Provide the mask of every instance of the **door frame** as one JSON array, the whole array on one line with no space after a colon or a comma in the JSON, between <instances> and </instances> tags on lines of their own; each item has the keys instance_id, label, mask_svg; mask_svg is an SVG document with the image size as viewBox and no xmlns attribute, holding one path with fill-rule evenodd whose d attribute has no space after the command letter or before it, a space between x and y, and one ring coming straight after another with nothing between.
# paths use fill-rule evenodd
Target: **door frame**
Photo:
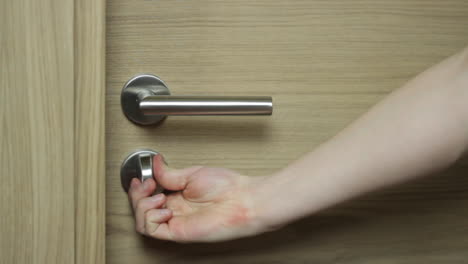
<instances>
[{"instance_id":1,"label":"door frame","mask_svg":"<svg viewBox=\"0 0 468 264\"><path fill-rule=\"evenodd\" d=\"M105 114L105 42L106 2L102 0L74 0L74 79L75 101L74 131L75 135L74 139L75 173L75 263L105 263L105 257Z\"/></svg>"},{"instance_id":2,"label":"door frame","mask_svg":"<svg viewBox=\"0 0 468 264\"><path fill-rule=\"evenodd\" d=\"M3 182L0 186L0 259L9 263L105 263L105 54L105 0L22 0L18 1L0 1L0 178Z\"/></svg>"}]
</instances>

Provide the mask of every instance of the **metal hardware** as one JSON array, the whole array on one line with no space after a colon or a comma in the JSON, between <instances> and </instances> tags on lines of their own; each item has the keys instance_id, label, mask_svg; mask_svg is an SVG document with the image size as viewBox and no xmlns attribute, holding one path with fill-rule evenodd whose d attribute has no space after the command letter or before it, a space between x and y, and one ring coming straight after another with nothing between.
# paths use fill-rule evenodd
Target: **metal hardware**
<instances>
[{"instance_id":1,"label":"metal hardware","mask_svg":"<svg viewBox=\"0 0 468 264\"><path fill-rule=\"evenodd\" d=\"M142 150L137 150L129 155L123 162L121 166L121 170L120 174L121 178L121 183L123 188L127 193L130 187L130 184L133 178L139 178L142 182L148 179L153 178L153 157L160 154L154 150L146 149L140 149ZM158 184L155 193L159 193L163 191L163 188Z\"/></svg>"},{"instance_id":2,"label":"metal hardware","mask_svg":"<svg viewBox=\"0 0 468 264\"><path fill-rule=\"evenodd\" d=\"M169 115L271 115L273 106L271 97L267 96L236 96L232 97L210 96L205 97L197 96L171 96L168 88L164 82L156 76L152 75L138 75L127 82L124 86L121 95L121 101L122 109L127 118L133 122L140 125L150 125L159 123Z\"/></svg>"}]
</instances>

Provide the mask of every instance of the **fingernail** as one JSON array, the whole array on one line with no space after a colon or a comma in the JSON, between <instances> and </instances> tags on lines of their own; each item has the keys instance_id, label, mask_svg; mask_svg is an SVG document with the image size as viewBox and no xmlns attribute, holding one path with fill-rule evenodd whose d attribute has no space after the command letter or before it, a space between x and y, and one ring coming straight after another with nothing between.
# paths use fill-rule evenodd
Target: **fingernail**
<instances>
[{"instance_id":1,"label":"fingernail","mask_svg":"<svg viewBox=\"0 0 468 264\"><path fill-rule=\"evenodd\" d=\"M151 197L151 199L153 202L157 202L162 200L164 196L161 192L160 194L155 195Z\"/></svg>"},{"instance_id":2,"label":"fingernail","mask_svg":"<svg viewBox=\"0 0 468 264\"><path fill-rule=\"evenodd\" d=\"M166 216L167 215L171 214L171 210L169 209L160 209L159 213L162 215Z\"/></svg>"}]
</instances>

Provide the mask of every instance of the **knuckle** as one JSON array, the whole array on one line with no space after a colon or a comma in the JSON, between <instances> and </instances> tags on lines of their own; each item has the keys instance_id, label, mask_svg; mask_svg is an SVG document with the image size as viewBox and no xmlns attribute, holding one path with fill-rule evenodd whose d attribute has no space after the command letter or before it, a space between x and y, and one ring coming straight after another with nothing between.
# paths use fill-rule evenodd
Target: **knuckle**
<instances>
[{"instance_id":1,"label":"knuckle","mask_svg":"<svg viewBox=\"0 0 468 264\"><path fill-rule=\"evenodd\" d=\"M155 237L155 234L157 229L159 225L147 220L146 223L147 230L146 230L149 236Z\"/></svg>"},{"instance_id":2,"label":"knuckle","mask_svg":"<svg viewBox=\"0 0 468 264\"><path fill-rule=\"evenodd\" d=\"M137 210L144 210L148 207L148 203L146 198L143 198L137 201L136 202L136 206L135 206Z\"/></svg>"},{"instance_id":3,"label":"knuckle","mask_svg":"<svg viewBox=\"0 0 468 264\"><path fill-rule=\"evenodd\" d=\"M137 194L137 190L134 188L130 188L128 191L128 195L129 199L135 199L135 197Z\"/></svg>"},{"instance_id":4,"label":"knuckle","mask_svg":"<svg viewBox=\"0 0 468 264\"><path fill-rule=\"evenodd\" d=\"M135 225L135 229L137 233L144 234L144 230L141 226L137 225Z\"/></svg>"},{"instance_id":5,"label":"knuckle","mask_svg":"<svg viewBox=\"0 0 468 264\"><path fill-rule=\"evenodd\" d=\"M146 222L152 222L150 221L154 220L154 210L150 210L146 212L145 211L145 215L144 217Z\"/></svg>"},{"instance_id":6,"label":"knuckle","mask_svg":"<svg viewBox=\"0 0 468 264\"><path fill-rule=\"evenodd\" d=\"M144 205L143 199L141 199L137 201L136 200L135 205L136 209L142 209L142 208Z\"/></svg>"}]
</instances>

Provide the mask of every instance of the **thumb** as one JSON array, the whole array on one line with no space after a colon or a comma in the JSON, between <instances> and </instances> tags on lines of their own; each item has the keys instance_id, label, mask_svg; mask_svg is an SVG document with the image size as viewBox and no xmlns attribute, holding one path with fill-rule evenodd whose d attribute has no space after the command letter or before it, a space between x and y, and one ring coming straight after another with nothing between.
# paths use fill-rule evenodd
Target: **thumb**
<instances>
[{"instance_id":1,"label":"thumb","mask_svg":"<svg viewBox=\"0 0 468 264\"><path fill-rule=\"evenodd\" d=\"M162 155L155 155L153 158L153 174L157 183L161 185L165 189L173 191L180 191L185 189L187 184L189 181L191 176L196 172L202 168L201 166L197 166L181 169L173 169L168 167L163 158Z\"/></svg>"}]
</instances>

